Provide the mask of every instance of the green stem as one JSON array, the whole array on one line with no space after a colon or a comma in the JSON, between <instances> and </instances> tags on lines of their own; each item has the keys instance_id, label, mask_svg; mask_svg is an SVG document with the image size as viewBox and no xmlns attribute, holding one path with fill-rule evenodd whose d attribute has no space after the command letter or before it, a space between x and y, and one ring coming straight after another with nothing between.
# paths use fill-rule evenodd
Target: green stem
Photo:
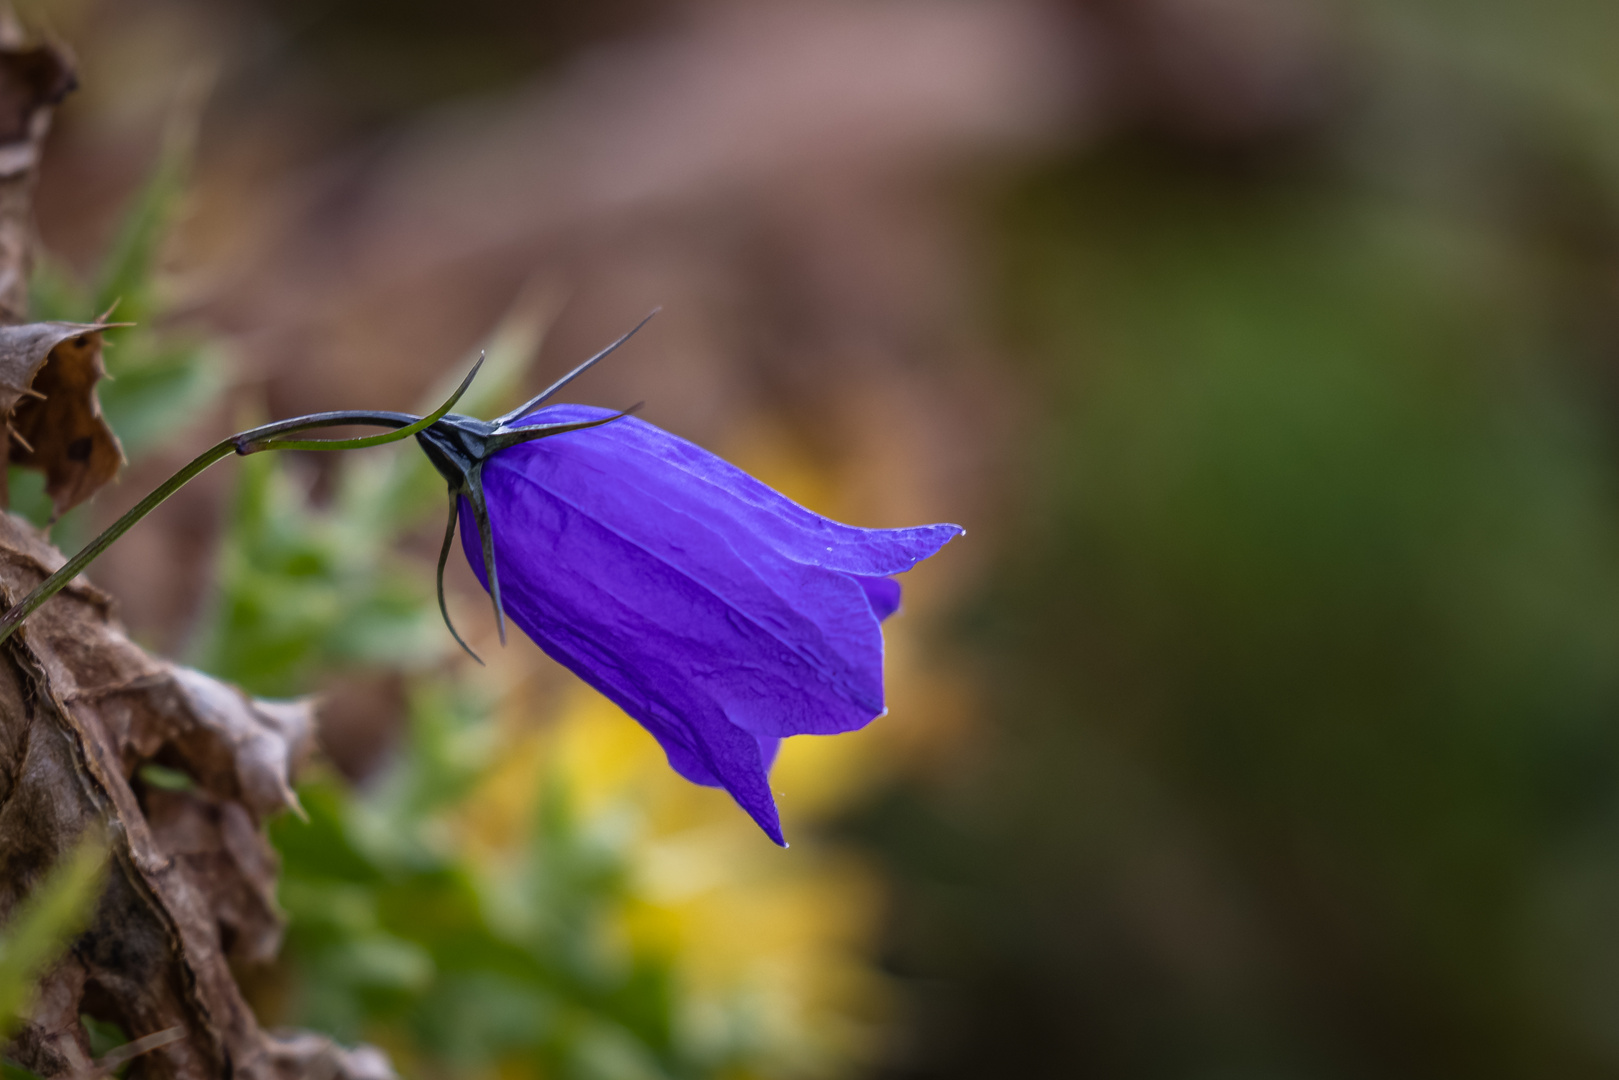
<instances>
[{"instance_id":1,"label":"green stem","mask_svg":"<svg viewBox=\"0 0 1619 1080\"><path fill-rule=\"evenodd\" d=\"M233 435L203 452L138 503L0 617L0 644L7 640L36 609L75 578L108 547L146 515L214 463L231 454L242 456L270 449L331 450L368 448L401 440L422 431L446 415L465 392L484 361L481 357L454 393L436 410L423 418L405 413L374 411L351 411L320 413L267 424ZM381 426L396 429L386 433L345 440L287 440L278 436L319 428L351 425Z\"/></svg>"},{"instance_id":2,"label":"green stem","mask_svg":"<svg viewBox=\"0 0 1619 1080\"><path fill-rule=\"evenodd\" d=\"M0 643L10 637L27 617L58 591L69 583L111 544L143 517L211 465L237 451L233 438L222 441L200 455L151 493L65 563L61 568L47 578L19 603L11 607L0 620Z\"/></svg>"},{"instance_id":3,"label":"green stem","mask_svg":"<svg viewBox=\"0 0 1619 1080\"><path fill-rule=\"evenodd\" d=\"M362 449L399 441L414 435L446 416L470 386L484 362L485 356L481 354L467 375L446 401L430 414L419 418L410 414L372 411L368 412L347 411L316 414L269 424L232 437L236 453L244 455L269 449L318 450ZM388 433L345 440L286 440L274 436L322 427L345 426L354 424L368 424L397 428Z\"/></svg>"}]
</instances>

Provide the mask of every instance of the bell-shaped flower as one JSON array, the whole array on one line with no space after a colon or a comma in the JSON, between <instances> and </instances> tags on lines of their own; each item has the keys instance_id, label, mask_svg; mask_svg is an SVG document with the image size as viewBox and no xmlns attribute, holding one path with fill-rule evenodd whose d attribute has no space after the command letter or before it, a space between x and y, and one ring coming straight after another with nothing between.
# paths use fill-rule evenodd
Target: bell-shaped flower
<instances>
[{"instance_id":1,"label":"bell-shaped flower","mask_svg":"<svg viewBox=\"0 0 1619 1080\"><path fill-rule=\"evenodd\" d=\"M696 783L725 788L777 844L785 844L768 780L782 737L853 731L885 712L881 622L899 608L900 586L893 579L964 531L946 523L906 529L859 529L816 515L697 445L622 413L580 405L540 406L629 338L634 329L530 401L492 422L441 411L410 426L430 460L449 482L450 514L439 560L439 602L447 624L442 576L459 521L468 562L490 595L503 641L507 613L544 650L650 730L677 772Z\"/></svg>"},{"instance_id":2,"label":"bell-shaped flower","mask_svg":"<svg viewBox=\"0 0 1619 1080\"><path fill-rule=\"evenodd\" d=\"M946 523L905 529L861 529L814 514L714 455L650 424L625 416L605 425L507 447L483 462L482 487L503 609L541 648L629 713L659 740L674 770L693 782L725 788L775 842L784 842L767 778L782 737L854 731L885 712L881 621L898 608L900 587L891 577L932 554L962 530ZM557 404L519 421L517 426L571 425L616 417L605 409ZM464 549L475 573L489 587L485 556L472 499L462 495L460 511Z\"/></svg>"},{"instance_id":3,"label":"bell-shaped flower","mask_svg":"<svg viewBox=\"0 0 1619 1080\"><path fill-rule=\"evenodd\" d=\"M122 534L191 479L223 457L277 449L338 450L372 447L414 436L449 484L450 512L438 567L439 603L448 624L442 576L460 523L470 564L489 591L503 641L506 611L540 647L624 709L658 739L675 770L696 783L724 787L776 843L784 843L768 776L783 737L852 731L885 712L881 622L899 608L900 588L892 577L931 555L963 530L948 524L877 530L850 527L812 513L699 447L627 415L578 405L541 406L563 386L628 339L627 334L534 399L492 422L449 412L477 374L477 364L443 405L428 416L366 410L311 414L252 428L210 447L150 493L0 617L0 643ZM388 427L391 433L346 439L293 438L304 431L352 424Z\"/></svg>"}]
</instances>

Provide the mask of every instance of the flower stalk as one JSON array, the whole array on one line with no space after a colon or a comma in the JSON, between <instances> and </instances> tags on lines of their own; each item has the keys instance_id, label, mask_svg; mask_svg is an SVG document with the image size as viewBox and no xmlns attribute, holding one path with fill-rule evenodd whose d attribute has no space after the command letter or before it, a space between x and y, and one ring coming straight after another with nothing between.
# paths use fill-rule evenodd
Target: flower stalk
<instances>
[{"instance_id":1,"label":"flower stalk","mask_svg":"<svg viewBox=\"0 0 1619 1080\"><path fill-rule=\"evenodd\" d=\"M0 617L0 644L12 636L28 617L87 568L103 552L133 526L197 476L225 457L249 455L269 450L339 450L362 449L397 442L417 434L445 417L468 389L484 361L482 355L459 386L441 406L426 416L391 411L357 410L327 412L270 423L232 435L204 451L140 501ZM347 439L290 439L283 436L337 426L375 426L395 429L381 434Z\"/></svg>"}]
</instances>

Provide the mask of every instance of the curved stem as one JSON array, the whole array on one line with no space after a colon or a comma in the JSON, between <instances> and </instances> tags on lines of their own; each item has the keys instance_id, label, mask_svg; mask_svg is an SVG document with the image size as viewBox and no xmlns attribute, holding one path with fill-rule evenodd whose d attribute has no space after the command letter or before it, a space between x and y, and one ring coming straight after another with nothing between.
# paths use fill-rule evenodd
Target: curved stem
<instances>
[{"instance_id":1,"label":"curved stem","mask_svg":"<svg viewBox=\"0 0 1619 1080\"><path fill-rule=\"evenodd\" d=\"M401 412L360 410L326 412L274 422L233 435L203 452L138 503L42 582L22 600L0 616L0 644L13 635L26 618L71 581L132 526L212 464L233 453L242 456L271 449L336 450L378 446L408 438L443 418L463 395L485 361L482 354L462 382L440 407L423 418ZM287 440L278 436L319 428L349 425L379 426L395 429L384 434L345 440Z\"/></svg>"},{"instance_id":2,"label":"curved stem","mask_svg":"<svg viewBox=\"0 0 1619 1080\"><path fill-rule=\"evenodd\" d=\"M351 443L380 444L369 440L376 439L387 442L406 437L415 431L401 431L423 419L412 414L388 411L346 410L314 414L271 423L231 436L229 440L235 453L243 456L269 449L349 449ZM384 435L351 440L291 440L276 438L280 435L320 428L358 425L380 426L397 429Z\"/></svg>"},{"instance_id":3,"label":"curved stem","mask_svg":"<svg viewBox=\"0 0 1619 1080\"><path fill-rule=\"evenodd\" d=\"M0 619L0 643L10 637L27 617L80 573L111 544L143 517L189 481L219 460L235 452L234 439L226 439L207 450L171 477L71 558L58 570L47 578L20 602L12 606Z\"/></svg>"},{"instance_id":4,"label":"curved stem","mask_svg":"<svg viewBox=\"0 0 1619 1080\"><path fill-rule=\"evenodd\" d=\"M273 448L289 448L271 440L275 435L313 428L358 424L366 424L398 428L389 436L400 437L401 429L407 434L420 420L412 414L355 411L318 414L265 425L230 437L209 448L155 489L42 582L22 600L0 616L0 644L9 638L23 622L48 599L74 579L109 546L140 520L191 480L218 461L233 454L243 455ZM332 445L337 441L321 441L320 448L348 448Z\"/></svg>"},{"instance_id":5,"label":"curved stem","mask_svg":"<svg viewBox=\"0 0 1619 1080\"><path fill-rule=\"evenodd\" d=\"M486 358L481 355L453 393L433 412L418 418L412 414L382 411L350 411L321 413L265 425L235 437L236 453L244 455L269 449L326 450L359 449L383 445L413 436L446 416L470 386ZM368 424L397 428L389 433L344 440L286 440L273 436L321 427L344 426L350 424Z\"/></svg>"}]
</instances>

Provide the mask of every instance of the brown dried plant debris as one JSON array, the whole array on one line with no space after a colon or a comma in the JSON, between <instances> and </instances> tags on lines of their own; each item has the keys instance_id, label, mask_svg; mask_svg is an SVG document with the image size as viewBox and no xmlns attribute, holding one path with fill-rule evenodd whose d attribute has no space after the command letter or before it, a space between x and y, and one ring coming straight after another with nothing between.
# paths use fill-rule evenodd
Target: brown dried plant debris
<instances>
[{"instance_id":1,"label":"brown dried plant debris","mask_svg":"<svg viewBox=\"0 0 1619 1080\"><path fill-rule=\"evenodd\" d=\"M0 5L0 323L20 323L26 316L33 238L32 196L42 147L51 122L53 109L76 85L73 63L65 49L53 43L29 43L7 5Z\"/></svg>"},{"instance_id":2,"label":"brown dried plant debris","mask_svg":"<svg viewBox=\"0 0 1619 1080\"><path fill-rule=\"evenodd\" d=\"M41 112L60 103L77 85L77 79L70 60L62 48L54 43L41 44L8 44L0 47L0 146L26 143L34 133L37 119ZM15 171L7 168L0 164L0 171Z\"/></svg>"},{"instance_id":3,"label":"brown dried plant debris","mask_svg":"<svg viewBox=\"0 0 1619 1080\"><path fill-rule=\"evenodd\" d=\"M87 324L50 322L0 327L0 422L6 427L0 445L0 506L6 499L4 467L7 462L44 471L47 491L57 517L86 499L117 475L125 460L118 439L102 415L95 384L106 374L101 354L104 323Z\"/></svg>"},{"instance_id":4,"label":"brown dried plant debris","mask_svg":"<svg viewBox=\"0 0 1619 1080\"><path fill-rule=\"evenodd\" d=\"M274 1036L260 1028L232 976L230 963L261 964L274 957L283 929L273 894L278 861L261 828L265 816L296 806L289 779L311 746L313 720L309 704L258 702L206 676L151 657L128 641L110 616L108 598L81 577L37 612L0 652L0 921L87 830L108 822L113 851L108 884L91 926L42 982L30 1019L6 1053L45 1078L88 1076L92 1067L81 1014L117 1024L134 1040L179 1028L180 1037L138 1057L130 1075L145 1078L272 1080L389 1080L387 1059L373 1049L345 1050L319 1035ZM0 513L0 602L15 603L64 559L23 522ZM155 787L142 774L153 763L184 774L188 782Z\"/></svg>"}]
</instances>

